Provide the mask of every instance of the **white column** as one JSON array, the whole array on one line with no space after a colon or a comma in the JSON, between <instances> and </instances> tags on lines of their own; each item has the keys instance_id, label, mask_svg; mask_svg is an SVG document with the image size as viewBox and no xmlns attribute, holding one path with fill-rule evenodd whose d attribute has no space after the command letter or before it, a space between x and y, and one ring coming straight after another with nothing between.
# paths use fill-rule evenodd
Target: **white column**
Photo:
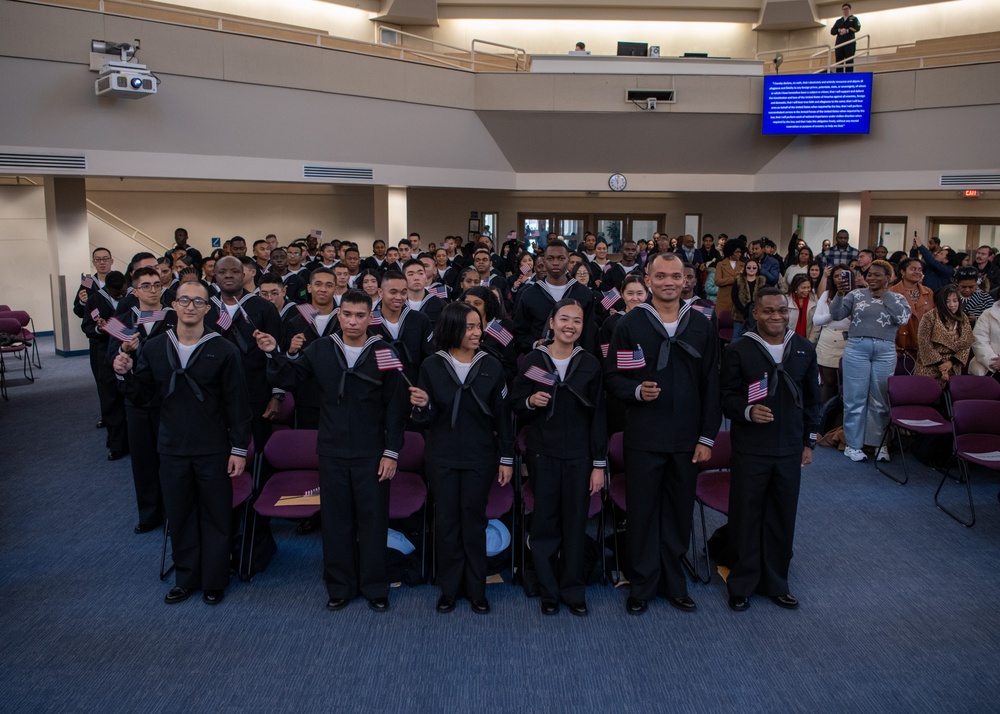
<instances>
[{"instance_id":1,"label":"white column","mask_svg":"<svg viewBox=\"0 0 1000 714\"><path fill-rule=\"evenodd\" d=\"M408 235L407 194L407 186L375 186L374 191L374 214L375 237L386 241L387 245L392 246Z\"/></svg>"},{"instance_id":2,"label":"white column","mask_svg":"<svg viewBox=\"0 0 1000 714\"><path fill-rule=\"evenodd\" d=\"M839 200L836 231L845 230L849 232L851 245L858 248L867 246L868 240L867 220L870 198L867 193L840 193ZM865 223L862 222L863 215Z\"/></svg>"},{"instance_id":3,"label":"white column","mask_svg":"<svg viewBox=\"0 0 1000 714\"><path fill-rule=\"evenodd\" d=\"M53 326L56 352L66 356L76 353L86 352L89 348L87 339L80 328L80 320L72 312L72 303L79 286L80 273L92 271L91 265L85 179L66 177L47 177L44 182L45 190L45 208L49 255L49 267L53 312Z\"/></svg>"}]
</instances>

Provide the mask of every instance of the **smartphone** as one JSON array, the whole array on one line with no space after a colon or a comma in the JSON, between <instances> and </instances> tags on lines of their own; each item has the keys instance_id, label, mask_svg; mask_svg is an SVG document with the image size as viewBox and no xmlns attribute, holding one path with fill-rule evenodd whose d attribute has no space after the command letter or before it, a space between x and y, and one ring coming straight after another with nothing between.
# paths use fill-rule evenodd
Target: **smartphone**
<instances>
[{"instance_id":1,"label":"smartphone","mask_svg":"<svg viewBox=\"0 0 1000 714\"><path fill-rule=\"evenodd\" d=\"M849 292L850 291L854 290L854 275L853 271L849 270L842 270L840 273L841 280L847 283Z\"/></svg>"}]
</instances>

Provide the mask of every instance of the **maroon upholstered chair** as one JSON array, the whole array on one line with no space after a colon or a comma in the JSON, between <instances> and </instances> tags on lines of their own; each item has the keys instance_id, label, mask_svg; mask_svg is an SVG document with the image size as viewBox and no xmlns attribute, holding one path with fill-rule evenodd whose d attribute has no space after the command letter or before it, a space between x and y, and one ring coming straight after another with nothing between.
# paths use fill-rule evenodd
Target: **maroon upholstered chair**
<instances>
[{"instance_id":1,"label":"maroon upholstered chair","mask_svg":"<svg viewBox=\"0 0 1000 714\"><path fill-rule=\"evenodd\" d=\"M29 352L29 347L20 336L21 328L19 320L10 316L0 316L0 334L9 335L20 341L17 345L0 346L0 395L5 400L9 399L6 374L7 366L5 355L14 355L22 360L22 372L25 378L30 382L34 381L32 365Z\"/></svg>"},{"instance_id":2,"label":"maroon upholstered chair","mask_svg":"<svg viewBox=\"0 0 1000 714\"><path fill-rule=\"evenodd\" d=\"M692 558L690 562L685 558L684 563L695 577L705 584L711 581L711 565L708 553L708 539L705 512L705 507L728 516L730 484L731 480L730 472L732 456L730 431L720 431L716 437L709 460L701 464L697 478L695 500L699 507L699 511L706 570L705 575L701 575L697 544L692 527Z\"/></svg>"},{"instance_id":3,"label":"maroon upholstered chair","mask_svg":"<svg viewBox=\"0 0 1000 714\"><path fill-rule=\"evenodd\" d=\"M908 482L908 476L902 435L904 431L923 436L943 435L952 434L952 426L940 411L943 406L942 391L936 380L928 376L910 375L895 375L888 378L888 399L890 423L883 436L879 449L887 445L892 431L896 432L903 468L903 478L899 479L879 466L879 462L875 458L875 467L878 472L902 485Z\"/></svg>"},{"instance_id":4,"label":"maroon upholstered chair","mask_svg":"<svg viewBox=\"0 0 1000 714\"><path fill-rule=\"evenodd\" d=\"M964 375L954 375L948 380L947 398L952 405L956 402L969 399L992 400L1000 400L1000 383L988 376Z\"/></svg>"},{"instance_id":5,"label":"maroon upholstered chair","mask_svg":"<svg viewBox=\"0 0 1000 714\"><path fill-rule=\"evenodd\" d=\"M407 431L404 435L404 443L397 462L397 470L390 484L389 520L407 519L423 509L423 516L421 526L421 578L426 577L426 536L428 529L428 518L427 499L428 491L424 477L424 439L420 433Z\"/></svg>"},{"instance_id":6,"label":"maroon upholstered chair","mask_svg":"<svg viewBox=\"0 0 1000 714\"><path fill-rule=\"evenodd\" d=\"M941 503L939 497L942 488L948 477L948 471L943 475L934 497L935 505L947 514L967 527L973 526L976 520L971 483L970 464L976 464L994 471L1000 471L1000 401L989 399L965 399L953 403L953 421L955 441L955 452L961 473L965 480L971 517L967 520Z\"/></svg>"}]
</instances>

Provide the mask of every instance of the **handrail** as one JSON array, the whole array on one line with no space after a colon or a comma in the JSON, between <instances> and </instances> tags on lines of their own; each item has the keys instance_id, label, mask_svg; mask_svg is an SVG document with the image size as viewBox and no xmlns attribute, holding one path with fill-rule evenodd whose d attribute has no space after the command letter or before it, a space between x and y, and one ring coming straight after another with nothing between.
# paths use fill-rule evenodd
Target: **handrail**
<instances>
[{"instance_id":1,"label":"handrail","mask_svg":"<svg viewBox=\"0 0 1000 714\"><path fill-rule=\"evenodd\" d=\"M522 48L476 39L472 41L471 50L441 42L433 39L384 25L377 25L377 45L398 51L401 59L408 54L430 58L453 67L465 70L464 64L470 64L469 70L476 72L477 66L477 43L514 50L514 71L526 69L527 52ZM398 38L408 37L428 44L435 48L442 48L469 55L469 59L465 60L440 52L404 46L402 42L389 42L384 39L384 33L391 33ZM501 62L478 61L480 65L504 69L508 58L498 54L479 50L478 54L499 59Z\"/></svg>"},{"instance_id":2,"label":"handrail","mask_svg":"<svg viewBox=\"0 0 1000 714\"><path fill-rule=\"evenodd\" d=\"M475 66L476 52L476 47L477 43L505 49L513 50L515 71L527 71L527 52L523 48L485 40L477 39L473 39L471 45L471 50L473 66ZM508 59L500 54L480 51L481 53L490 56L504 59Z\"/></svg>"},{"instance_id":3,"label":"handrail","mask_svg":"<svg viewBox=\"0 0 1000 714\"><path fill-rule=\"evenodd\" d=\"M171 247L163 244L126 221L88 198L86 202L88 206L88 213L108 225L148 248L162 255ZM101 216L97 211L105 213ZM128 229L124 230L122 226Z\"/></svg>"}]
</instances>

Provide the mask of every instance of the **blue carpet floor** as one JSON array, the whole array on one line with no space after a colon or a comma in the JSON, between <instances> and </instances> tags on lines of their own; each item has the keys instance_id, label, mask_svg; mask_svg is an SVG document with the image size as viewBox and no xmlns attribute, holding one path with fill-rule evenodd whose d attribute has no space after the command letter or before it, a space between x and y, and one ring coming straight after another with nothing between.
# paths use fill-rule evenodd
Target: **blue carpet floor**
<instances>
[{"instance_id":1,"label":"blue carpet floor","mask_svg":"<svg viewBox=\"0 0 1000 714\"><path fill-rule=\"evenodd\" d=\"M97 401L86 358L55 358L50 340L43 340L43 368L30 386L13 376L9 402L0 403L0 487L0 710L76 712L372 711L391 712L568 711L823 712L859 711L994 712L1000 690L1000 504L996 501L1000 478L983 471L973 472L979 523L969 530L934 508L935 472L915 464L909 485L901 487L876 474L871 464L853 464L831 449L819 449L803 480L791 586L803 607L789 613L758 597L746 614L728 611L722 579L689 587L699 610L685 615L658 601L643 618L625 615L623 590L597 585L589 589L590 617L544 617L520 589L502 583L488 587L494 614L476 617L465 605L448 617L434 613L437 591L431 586L395 588L390 613L378 616L357 602L339 613L326 612L318 535L294 536L294 524L275 523L279 552L268 570L250 583L233 582L222 605L211 609L197 598L170 608L161 601L169 585L158 580L160 533L134 536L135 506L128 461L106 462L102 432L96 431ZM965 492L950 482L949 499L958 506Z\"/></svg>"}]
</instances>

